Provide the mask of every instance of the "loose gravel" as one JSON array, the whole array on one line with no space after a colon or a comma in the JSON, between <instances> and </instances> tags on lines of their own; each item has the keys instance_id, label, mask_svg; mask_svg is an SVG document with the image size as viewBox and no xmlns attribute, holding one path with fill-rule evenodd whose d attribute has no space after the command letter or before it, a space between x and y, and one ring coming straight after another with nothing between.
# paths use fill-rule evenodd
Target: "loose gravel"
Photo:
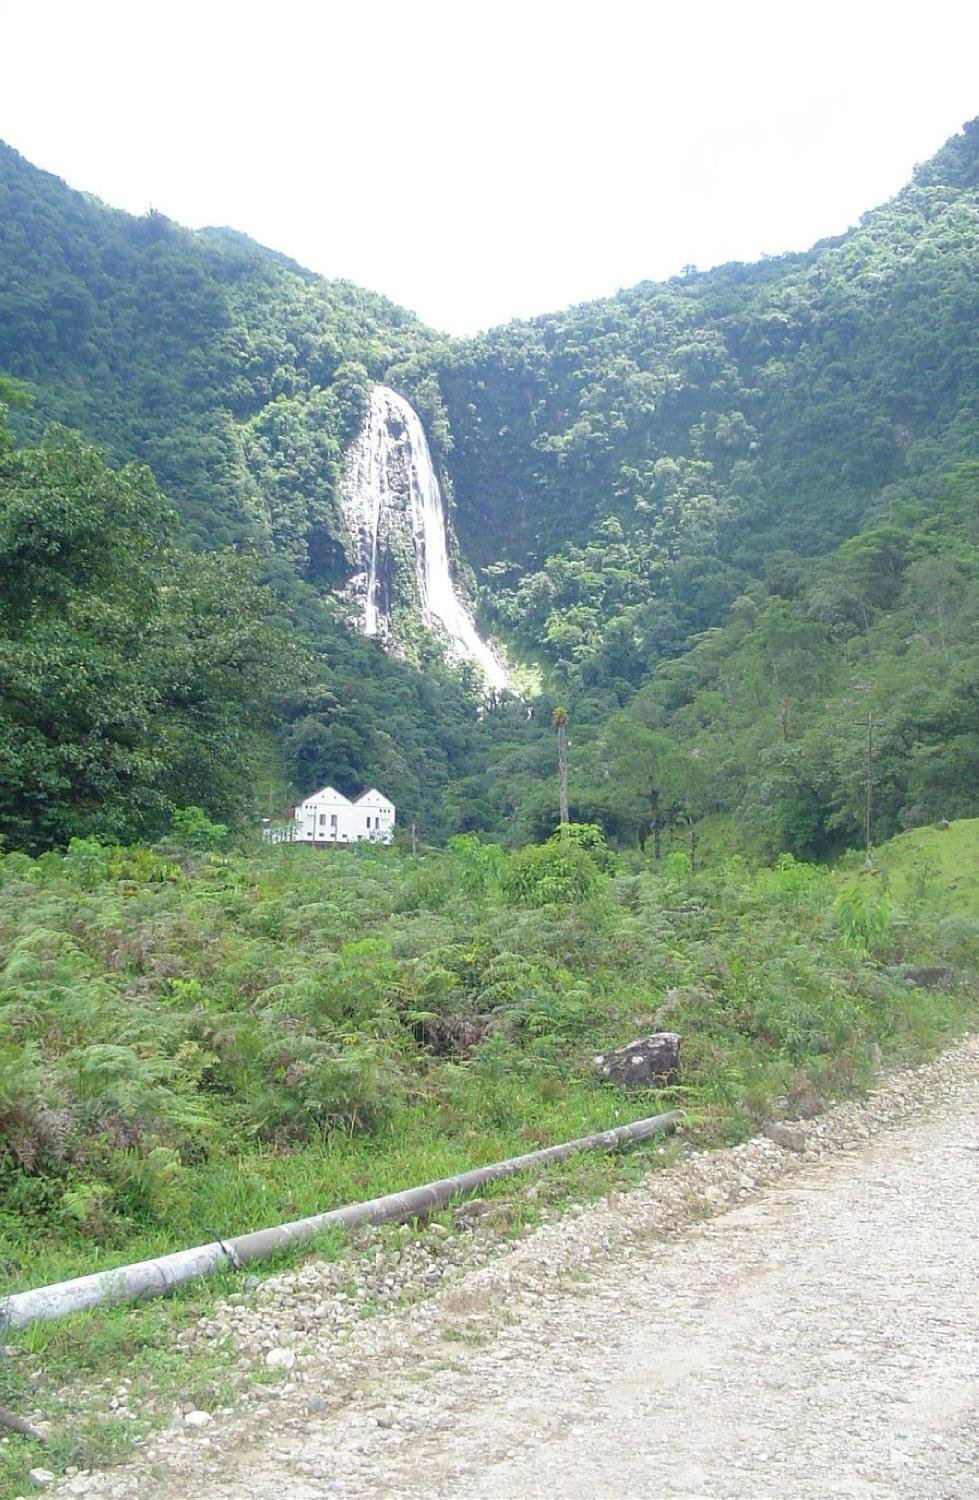
<instances>
[{"instance_id":1,"label":"loose gravel","mask_svg":"<svg viewBox=\"0 0 979 1500\"><path fill-rule=\"evenodd\" d=\"M372 1263L314 1263L250 1286L187 1332L188 1342L234 1340L243 1375L263 1366L279 1383L245 1394L235 1411L174 1411L170 1428L151 1437L126 1464L102 1474L74 1473L48 1494L168 1500L307 1500L323 1496L706 1496L845 1495L963 1497L975 1495L973 1293L979 1042L975 1037L922 1068L892 1077L862 1103L845 1103L812 1120L784 1122L737 1148L690 1154L631 1191L561 1216L513 1244L492 1228L493 1213L467 1216L456 1234L439 1225L395 1250L378 1249Z\"/></svg>"}]
</instances>

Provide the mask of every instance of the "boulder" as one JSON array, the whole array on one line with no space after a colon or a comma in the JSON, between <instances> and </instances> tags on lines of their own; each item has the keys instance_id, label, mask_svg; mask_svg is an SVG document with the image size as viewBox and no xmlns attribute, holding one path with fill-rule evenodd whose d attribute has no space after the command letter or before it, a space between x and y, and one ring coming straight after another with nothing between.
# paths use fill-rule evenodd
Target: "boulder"
<instances>
[{"instance_id":1,"label":"boulder","mask_svg":"<svg viewBox=\"0 0 979 1500\"><path fill-rule=\"evenodd\" d=\"M912 988L952 988L956 979L956 971L951 965L938 965L917 966L905 965L891 967L885 971L888 977Z\"/></svg>"},{"instance_id":2,"label":"boulder","mask_svg":"<svg viewBox=\"0 0 979 1500\"><path fill-rule=\"evenodd\" d=\"M786 1098L786 1114L793 1119L812 1119L821 1114L824 1107L811 1078L805 1073L800 1073L794 1078L792 1086Z\"/></svg>"},{"instance_id":3,"label":"boulder","mask_svg":"<svg viewBox=\"0 0 979 1500\"><path fill-rule=\"evenodd\" d=\"M949 988L954 984L956 976L955 969L949 965L933 965L929 966L914 966L907 969L904 976L906 982L910 987L929 988Z\"/></svg>"},{"instance_id":4,"label":"boulder","mask_svg":"<svg viewBox=\"0 0 979 1500\"><path fill-rule=\"evenodd\" d=\"M675 1081L678 1074L681 1037L675 1032L657 1032L595 1057L593 1065L602 1077L620 1086L640 1088L662 1087Z\"/></svg>"},{"instance_id":5,"label":"boulder","mask_svg":"<svg viewBox=\"0 0 979 1500\"><path fill-rule=\"evenodd\" d=\"M801 1153L806 1150L807 1142L805 1134L802 1130L781 1122L775 1122L764 1127L762 1134L775 1144L784 1150Z\"/></svg>"}]
</instances>

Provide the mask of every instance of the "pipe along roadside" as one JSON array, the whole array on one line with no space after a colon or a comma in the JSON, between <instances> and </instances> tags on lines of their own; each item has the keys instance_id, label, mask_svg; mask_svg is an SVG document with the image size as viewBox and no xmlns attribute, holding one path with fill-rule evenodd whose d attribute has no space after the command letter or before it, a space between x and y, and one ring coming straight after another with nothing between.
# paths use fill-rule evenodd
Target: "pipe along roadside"
<instances>
[{"instance_id":1,"label":"pipe along roadside","mask_svg":"<svg viewBox=\"0 0 979 1500\"><path fill-rule=\"evenodd\" d=\"M190 1281L230 1265L236 1268L309 1240L326 1230L405 1221L426 1215L445 1206L451 1199L535 1166L553 1163L585 1150L610 1151L646 1140L659 1133L671 1133L685 1116L683 1110L674 1110L636 1122L533 1152L398 1193L114 1269L0 1298L0 1327L19 1328L41 1320L50 1320L105 1304L125 1302L163 1295Z\"/></svg>"}]
</instances>

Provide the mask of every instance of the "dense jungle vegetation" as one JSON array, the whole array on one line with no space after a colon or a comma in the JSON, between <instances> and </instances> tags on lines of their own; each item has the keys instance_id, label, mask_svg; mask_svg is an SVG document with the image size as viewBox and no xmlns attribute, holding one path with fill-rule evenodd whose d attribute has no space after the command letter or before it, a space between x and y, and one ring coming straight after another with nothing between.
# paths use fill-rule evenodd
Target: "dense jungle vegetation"
<instances>
[{"instance_id":1,"label":"dense jungle vegetation","mask_svg":"<svg viewBox=\"0 0 979 1500\"><path fill-rule=\"evenodd\" d=\"M251 704L265 725L249 738L225 699L225 730L239 734L235 756L216 732L213 777L197 775L189 796L218 818L251 817L329 779L349 791L377 781L394 790L402 817L435 841L472 828L510 843L547 835L557 819L551 708L570 710L572 810L622 845L701 832L701 844L821 858L859 838L867 715L877 719L875 793L878 833L976 810L979 697L973 648L977 605L977 122L972 123L854 230L809 252L697 273L458 342L442 338L382 298L319 277L225 229L189 233L156 213L140 220L108 209L0 148L0 366L32 399L9 416L23 453L7 451L2 486L76 440L43 436L54 419L102 446L113 471L135 459L149 465L175 513L147 553L148 566L195 570L189 554L207 555L251 589L252 620L288 636ZM399 387L420 410L442 471L484 621L505 639L533 694L479 718L471 682L443 667L435 644L400 662L351 635L336 588L345 572L335 492L345 449L375 378ZM69 773L30 753L22 800L49 776L43 815L30 830L16 808L4 827L13 843L36 849L88 830L126 839L164 831L181 777L179 751L165 771L142 766L124 792L120 721L109 769L92 766L94 726L71 723L41 675L17 712L23 726L51 696L50 730L76 764ZM169 753L148 726L168 709L165 671L136 740L161 762ZM5 524L13 568L21 545L16 501ZM3 624L20 654L25 619ZM64 457L59 485L83 481Z\"/></svg>"},{"instance_id":2,"label":"dense jungle vegetation","mask_svg":"<svg viewBox=\"0 0 979 1500\"><path fill-rule=\"evenodd\" d=\"M738 857L697 873L679 851L657 864L611 853L588 825L513 852L462 834L445 850L416 855L368 846L332 853L287 846L235 855L219 851L226 833L198 813L156 851L75 838L66 853L0 858L0 1263L8 1288L197 1241L203 1226L230 1234L605 1126L615 1113L674 1098L690 1110L702 1140L733 1140L754 1129L781 1097L831 1098L866 1083L881 1055L906 1060L954 1033L970 1016L975 991L953 984L942 992L908 989L902 964L951 963L963 982L978 964L977 820L907 835L883 852L878 875L839 875L783 856L776 867L756 869ZM682 1078L667 1094L627 1094L596 1079L589 1064L595 1051L661 1025L683 1035Z\"/></svg>"}]
</instances>

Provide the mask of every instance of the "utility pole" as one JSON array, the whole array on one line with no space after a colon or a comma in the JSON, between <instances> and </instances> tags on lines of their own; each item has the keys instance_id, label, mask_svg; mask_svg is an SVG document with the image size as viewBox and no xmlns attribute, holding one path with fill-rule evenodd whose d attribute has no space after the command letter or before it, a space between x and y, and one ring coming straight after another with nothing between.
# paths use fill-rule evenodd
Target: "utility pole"
<instances>
[{"instance_id":1,"label":"utility pole","mask_svg":"<svg viewBox=\"0 0 979 1500\"><path fill-rule=\"evenodd\" d=\"M656 862L661 858L661 838L662 828L660 794L658 789L655 785L651 788L650 797L651 820L653 839L653 857Z\"/></svg>"},{"instance_id":2,"label":"utility pole","mask_svg":"<svg viewBox=\"0 0 979 1500\"><path fill-rule=\"evenodd\" d=\"M780 698L779 709L779 715L783 742L788 743L790 736L790 719L788 699L784 696Z\"/></svg>"},{"instance_id":3,"label":"utility pole","mask_svg":"<svg viewBox=\"0 0 979 1500\"><path fill-rule=\"evenodd\" d=\"M872 711L867 717L866 789L866 863L868 868L873 865L873 824L874 808L873 787L874 765L874 723Z\"/></svg>"},{"instance_id":4,"label":"utility pole","mask_svg":"<svg viewBox=\"0 0 979 1500\"><path fill-rule=\"evenodd\" d=\"M559 785L560 799L560 821L562 830L566 830L570 822L569 812L568 769L568 742L567 729L569 716L566 708L559 706L553 710L552 724L557 734Z\"/></svg>"},{"instance_id":5,"label":"utility pole","mask_svg":"<svg viewBox=\"0 0 979 1500\"><path fill-rule=\"evenodd\" d=\"M415 821L411 823L411 849L412 855L417 855L417 834Z\"/></svg>"}]
</instances>

